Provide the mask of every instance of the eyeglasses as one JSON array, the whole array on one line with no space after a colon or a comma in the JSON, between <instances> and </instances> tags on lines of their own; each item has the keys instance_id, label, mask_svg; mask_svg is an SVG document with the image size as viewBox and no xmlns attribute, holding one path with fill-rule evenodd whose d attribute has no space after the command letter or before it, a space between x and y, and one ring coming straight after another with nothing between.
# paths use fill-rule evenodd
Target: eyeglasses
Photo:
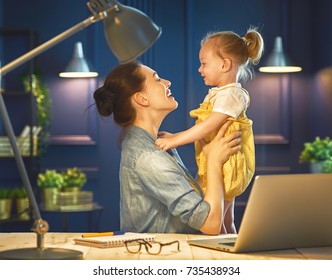
<instances>
[{"instance_id":1,"label":"eyeglasses","mask_svg":"<svg viewBox=\"0 0 332 280\"><path fill-rule=\"evenodd\" d=\"M175 241L167 243L163 243L157 242L150 243L143 239L136 239L134 240L124 241L126 247L127 251L134 254L139 253L143 244L147 253L152 255L156 255L160 254L161 251L164 246L168 246L173 244L177 244L177 250L180 251L180 246L179 241Z\"/></svg>"}]
</instances>

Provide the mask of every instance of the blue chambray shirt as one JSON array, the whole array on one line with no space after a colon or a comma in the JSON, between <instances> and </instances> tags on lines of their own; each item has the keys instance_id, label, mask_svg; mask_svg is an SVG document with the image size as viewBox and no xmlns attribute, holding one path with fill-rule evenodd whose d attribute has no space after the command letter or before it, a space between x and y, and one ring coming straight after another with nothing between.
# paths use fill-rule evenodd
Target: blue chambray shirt
<instances>
[{"instance_id":1,"label":"blue chambray shirt","mask_svg":"<svg viewBox=\"0 0 332 280\"><path fill-rule=\"evenodd\" d=\"M122 148L120 168L120 226L122 231L165 233L199 233L198 229L202 226L210 210L210 205L206 202L203 199L190 185L185 173L174 157L156 147L154 138L146 130L132 125L128 130L122 144Z\"/></svg>"}]
</instances>

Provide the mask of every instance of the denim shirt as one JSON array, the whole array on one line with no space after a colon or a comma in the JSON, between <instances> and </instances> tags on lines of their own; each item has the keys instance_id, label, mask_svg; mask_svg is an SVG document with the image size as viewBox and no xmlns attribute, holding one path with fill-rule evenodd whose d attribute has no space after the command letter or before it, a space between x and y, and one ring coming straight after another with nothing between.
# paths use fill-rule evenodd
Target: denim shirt
<instances>
[{"instance_id":1,"label":"denim shirt","mask_svg":"<svg viewBox=\"0 0 332 280\"><path fill-rule=\"evenodd\" d=\"M210 210L210 205L192 188L184 171L173 156L155 146L155 140L146 130L132 125L128 130L122 144L121 160L120 167L120 218L121 230L127 231L138 232L173 233L197 233L207 217Z\"/></svg>"}]
</instances>

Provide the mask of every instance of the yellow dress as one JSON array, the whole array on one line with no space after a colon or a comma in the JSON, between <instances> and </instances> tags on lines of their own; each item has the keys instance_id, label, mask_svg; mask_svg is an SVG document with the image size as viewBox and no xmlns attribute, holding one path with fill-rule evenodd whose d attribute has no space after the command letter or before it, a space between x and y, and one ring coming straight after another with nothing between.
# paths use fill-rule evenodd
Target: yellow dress
<instances>
[{"instance_id":1,"label":"yellow dress","mask_svg":"<svg viewBox=\"0 0 332 280\"><path fill-rule=\"evenodd\" d=\"M252 128L252 121L246 117L246 109L244 109L237 118L229 117L228 120L233 120L233 122L225 133L225 136L235 131L240 130L242 131L241 140L242 150L236 154L231 156L227 162L223 165L224 183L224 193L225 197L224 200L229 201L233 201L235 197L243 193L249 184L255 172L255 153L254 140ZM202 188L205 194L207 183L207 176L206 159L201 147L199 141L195 141L195 149L196 161L198 169L198 174L202 180ZM205 120L211 113L214 105L208 100L202 103L199 108L191 111L190 116L197 119L196 124ZM217 133L217 131L203 139L208 143L214 138ZM249 100L249 95L242 87L241 90L245 91Z\"/></svg>"}]
</instances>

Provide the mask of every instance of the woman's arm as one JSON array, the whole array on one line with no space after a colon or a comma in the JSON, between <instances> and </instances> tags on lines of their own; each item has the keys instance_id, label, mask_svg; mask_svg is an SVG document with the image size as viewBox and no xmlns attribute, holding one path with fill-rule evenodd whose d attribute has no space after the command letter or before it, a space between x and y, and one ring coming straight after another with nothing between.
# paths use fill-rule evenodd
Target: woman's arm
<instances>
[{"instance_id":1,"label":"woman's arm","mask_svg":"<svg viewBox=\"0 0 332 280\"><path fill-rule=\"evenodd\" d=\"M224 133L232 122L228 120L221 128L215 138L210 144L204 145L203 149L207 159L207 179L208 185L204 199L210 206L210 211L203 225L200 229L203 233L210 234L219 234L221 229L222 223L223 211L224 207L223 202L224 192L223 194L224 187L222 167L225 162L227 161L230 156L238 152L241 148L240 144L241 138L240 139L241 131L235 132L223 138Z\"/></svg>"},{"instance_id":2,"label":"woman's arm","mask_svg":"<svg viewBox=\"0 0 332 280\"><path fill-rule=\"evenodd\" d=\"M202 139L207 136L214 131L216 131L225 121L229 116L225 114L216 112L212 112L210 116L204 121L195 125L188 129L184 131L174 134L170 134L160 133L161 138L156 140L156 144L160 149L166 150L190 143Z\"/></svg>"}]
</instances>

